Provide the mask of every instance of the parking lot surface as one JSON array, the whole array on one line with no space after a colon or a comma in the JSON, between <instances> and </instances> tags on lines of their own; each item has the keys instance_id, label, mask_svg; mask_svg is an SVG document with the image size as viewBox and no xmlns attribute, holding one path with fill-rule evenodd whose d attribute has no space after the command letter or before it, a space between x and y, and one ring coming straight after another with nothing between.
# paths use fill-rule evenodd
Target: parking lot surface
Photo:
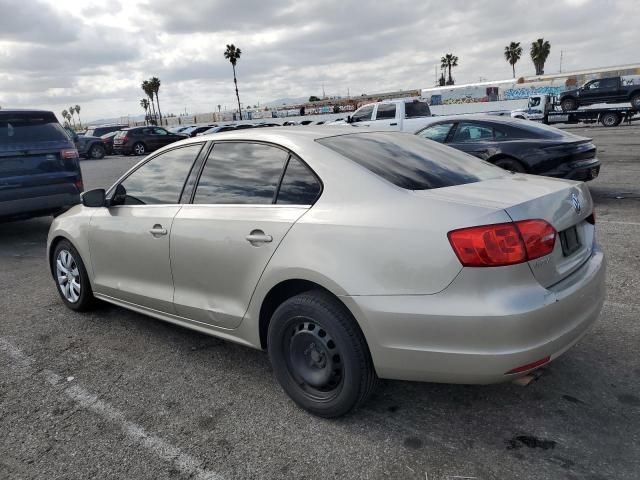
<instances>
[{"instance_id":1,"label":"parking lot surface","mask_svg":"<svg viewBox=\"0 0 640 480\"><path fill-rule=\"evenodd\" d=\"M471 386L385 381L368 404L344 419L319 420L296 407L275 383L266 354L167 324L105 303L92 313L69 312L60 301L45 260L45 243L50 217L0 225L0 478L255 479L277 478L528 479L638 479L640 470L640 297L640 127L573 128L572 132L594 138L603 164L599 178L589 184L596 206L597 236L608 257L607 299L599 321L574 348L542 370L539 379L525 387L510 384ZM100 161L82 161L85 188L106 187L138 160L134 157L108 157Z\"/></svg>"}]
</instances>

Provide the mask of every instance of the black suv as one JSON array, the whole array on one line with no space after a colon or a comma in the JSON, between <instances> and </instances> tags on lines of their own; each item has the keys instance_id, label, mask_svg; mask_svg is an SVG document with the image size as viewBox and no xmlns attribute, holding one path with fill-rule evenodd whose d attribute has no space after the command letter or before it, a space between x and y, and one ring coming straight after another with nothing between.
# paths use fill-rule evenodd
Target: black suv
<instances>
[{"instance_id":1,"label":"black suv","mask_svg":"<svg viewBox=\"0 0 640 480\"><path fill-rule=\"evenodd\" d=\"M172 133L161 127L152 126L136 127L126 128L117 132L114 138L113 145L113 152L116 154L121 154L130 155L128 154L142 155L160 148L171 143L188 138L190 137L186 135Z\"/></svg>"},{"instance_id":2,"label":"black suv","mask_svg":"<svg viewBox=\"0 0 640 480\"><path fill-rule=\"evenodd\" d=\"M73 143L52 112L32 110L0 110L0 221L54 214L61 212L80 202L80 194L83 190L83 183L78 159L79 155Z\"/></svg>"}]
</instances>

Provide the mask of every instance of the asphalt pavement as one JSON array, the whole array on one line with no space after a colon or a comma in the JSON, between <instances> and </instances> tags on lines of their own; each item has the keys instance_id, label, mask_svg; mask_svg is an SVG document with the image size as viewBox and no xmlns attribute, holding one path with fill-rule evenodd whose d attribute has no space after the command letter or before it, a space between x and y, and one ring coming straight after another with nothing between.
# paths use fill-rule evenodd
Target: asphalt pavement
<instances>
[{"instance_id":1,"label":"asphalt pavement","mask_svg":"<svg viewBox=\"0 0 640 480\"><path fill-rule=\"evenodd\" d=\"M640 477L640 325L640 127L576 128L572 132L594 138L603 164L600 177L589 184L596 203L597 234L608 258L607 299L599 321L575 347L541 371L542 375L526 387L509 384L473 386L385 381L365 407L337 421L318 419L295 407L274 380L266 354L104 304L91 313L74 313L63 307L45 261L45 243L50 217L0 225L0 479L260 479L389 478L430 480L453 479L636 479ZM81 162L86 188L106 187L138 160L134 157L108 157L102 160Z\"/></svg>"}]
</instances>

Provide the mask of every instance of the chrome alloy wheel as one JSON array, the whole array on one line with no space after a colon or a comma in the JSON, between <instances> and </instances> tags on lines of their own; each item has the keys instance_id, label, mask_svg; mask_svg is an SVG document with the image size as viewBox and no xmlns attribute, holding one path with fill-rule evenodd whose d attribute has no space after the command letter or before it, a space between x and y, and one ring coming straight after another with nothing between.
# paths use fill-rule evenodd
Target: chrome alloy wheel
<instances>
[{"instance_id":1,"label":"chrome alloy wheel","mask_svg":"<svg viewBox=\"0 0 640 480\"><path fill-rule=\"evenodd\" d=\"M81 284L80 273L76 262L70 251L62 249L59 253L56 260L56 276L59 287L65 299L71 303L75 303L79 300L81 292Z\"/></svg>"}]
</instances>

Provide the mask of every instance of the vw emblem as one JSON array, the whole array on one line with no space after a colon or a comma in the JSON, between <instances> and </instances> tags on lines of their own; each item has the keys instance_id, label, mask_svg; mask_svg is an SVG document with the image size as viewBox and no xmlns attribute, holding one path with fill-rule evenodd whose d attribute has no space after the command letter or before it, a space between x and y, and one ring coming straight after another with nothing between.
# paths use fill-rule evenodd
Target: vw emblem
<instances>
[{"instance_id":1,"label":"vw emblem","mask_svg":"<svg viewBox=\"0 0 640 480\"><path fill-rule=\"evenodd\" d=\"M575 211L579 214L581 210L581 204L578 196L574 193L572 193L571 196L571 202Z\"/></svg>"}]
</instances>

